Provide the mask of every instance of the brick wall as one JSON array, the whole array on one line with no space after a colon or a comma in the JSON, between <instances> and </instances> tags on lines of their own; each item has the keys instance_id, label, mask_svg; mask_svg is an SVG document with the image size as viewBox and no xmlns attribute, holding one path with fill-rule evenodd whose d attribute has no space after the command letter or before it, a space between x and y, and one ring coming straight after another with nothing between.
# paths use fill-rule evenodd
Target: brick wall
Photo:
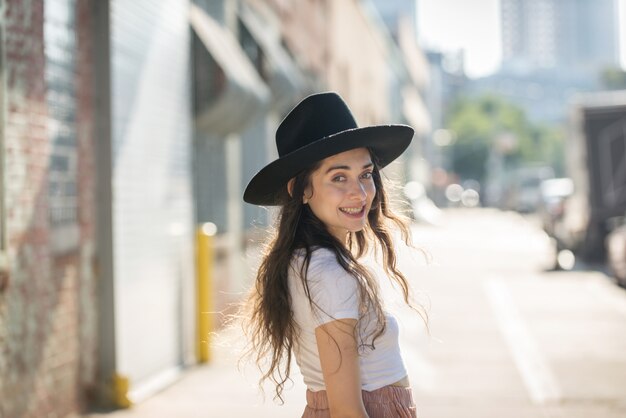
<instances>
[{"instance_id":1,"label":"brick wall","mask_svg":"<svg viewBox=\"0 0 626 418\"><path fill-rule=\"evenodd\" d=\"M92 267L94 228L93 114L90 0L75 0L67 3L75 14L74 29L75 40L73 60L72 95L75 112L70 120L73 142L64 144L77 168L66 170L75 189L66 189L66 199L75 210L74 223L78 236L76 244L60 251L52 245L53 238L70 243L76 238L62 235L68 230L51 224L51 200L55 198L50 187L54 180L51 176L54 122L49 104L50 79L45 76L47 67L44 34L45 6L43 1L27 0L7 0L3 18L5 30L4 54L5 94L5 195L7 211L7 249L10 265L10 285L0 297L0 417L16 417L69 416L83 409L89 390L95 379L95 353L96 345L94 276Z\"/></svg>"}]
</instances>

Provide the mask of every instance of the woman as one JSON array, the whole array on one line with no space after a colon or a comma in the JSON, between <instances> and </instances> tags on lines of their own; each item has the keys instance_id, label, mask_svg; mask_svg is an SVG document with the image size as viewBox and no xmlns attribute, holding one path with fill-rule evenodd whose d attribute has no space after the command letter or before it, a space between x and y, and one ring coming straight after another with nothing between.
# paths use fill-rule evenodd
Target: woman
<instances>
[{"instance_id":1,"label":"woman","mask_svg":"<svg viewBox=\"0 0 626 418\"><path fill-rule=\"evenodd\" d=\"M302 417L416 417L408 377L399 351L397 322L385 312L376 277L359 261L373 242L381 248L384 271L402 288L405 302L411 306L407 281L397 268L393 242L385 221L393 221L403 233L404 241L409 245L409 233L405 223L390 211L379 170L395 159L409 146L414 129L403 125L372 126L359 128L346 104L337 94L330 92L308 96L288 114L277 129L276 140L279 158L265 167L252 178L244 193L244 200L251 204L280 206L275 237L271 240L258 271L255 286L248 301L247 328L258 364L267 357L270 361L262 379L271 379L276 385L276 394L279 399L288 377L293 354L307 386L307 405Z\"/></svg>"}]
</instances>

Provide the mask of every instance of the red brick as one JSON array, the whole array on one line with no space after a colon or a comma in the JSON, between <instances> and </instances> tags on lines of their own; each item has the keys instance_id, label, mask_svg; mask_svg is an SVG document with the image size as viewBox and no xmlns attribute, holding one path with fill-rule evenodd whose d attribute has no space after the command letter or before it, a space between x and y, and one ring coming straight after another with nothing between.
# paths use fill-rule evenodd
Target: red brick
<instances>
[{"instance_id":1,"label":"red brick","mask_svg":"<svg viewBox=\"0 0 626 418\"><path fill-rule=\"evenodd\" d=\"M0 300L0 327L7 330L6 337L0 332L0 416L64 416L80 413L85 407L85 394L92 389L95 379L96 341L95 324L79 319L83 317L96 318L94 313L86 314L80 310L95 305L95 284L92 269L81 263L89 263L93 256L81 257L81 248L93 248L95 217L93 138L94 99L92 69L92 26L89 12L93 0L77 0L77 35L78 45L76 87L76 104L77 160L80 176L78 186L80 245L74 252L60 256L52 252L49 240L51 229L48 211L48 170L50 146L46 92L43 28L43 0L7 0L5 12L5 68L7 84L6 99L5 140L7 223L8 252L13 270L10 287Z\"/></svg>"}]
</instances>

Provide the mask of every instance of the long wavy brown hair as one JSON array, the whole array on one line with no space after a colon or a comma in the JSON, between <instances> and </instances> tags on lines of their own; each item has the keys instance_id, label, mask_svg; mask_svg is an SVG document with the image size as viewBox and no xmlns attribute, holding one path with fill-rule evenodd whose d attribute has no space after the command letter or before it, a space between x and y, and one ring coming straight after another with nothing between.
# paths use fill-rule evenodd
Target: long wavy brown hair
<instances>
[{"instance_id":1,"label":"long wavy brown hair","mask_svg":"<svg viewBox=\"0 0 626 418\"><path fill-rule=\"evenodd\" d=\"M293 253L298 249L305 250L300 274L309 303L313 305L308 289L306 274L314 246L334 251L338 263L358 282L360 312L367 311L374 313L376 325L368 336L359 336L360 345L373 347L376 339L385 331L385 319L376 278L357 260L367 253L372 242L382 250L383 267L388 276L399 285L406 304L418 312L427 325L428 319L427 312L413 301L407 279L397 268L395 251L390 227L395 223L405 244L412 246L408 223L404 217L393 213L383 186L378 161L370 149L370 155L374 164L373 177L376 190L366 227L361 231L349 233L347 245L336 239L303 201L304 190L311 185L311 175L322 165L321 161L295 175L291 195L285 186L280 192L280 211L277 217L273 236L268 240L254 284L241 312L242 324L249 341L247 355L252 357L262 373L259 385L268 379L275 384L275 398L283 402L282 394L285 384L289 380L293 348L298 336L298 329L293 317L288 282L288 276Z\"/></svg>"}]
</instances>

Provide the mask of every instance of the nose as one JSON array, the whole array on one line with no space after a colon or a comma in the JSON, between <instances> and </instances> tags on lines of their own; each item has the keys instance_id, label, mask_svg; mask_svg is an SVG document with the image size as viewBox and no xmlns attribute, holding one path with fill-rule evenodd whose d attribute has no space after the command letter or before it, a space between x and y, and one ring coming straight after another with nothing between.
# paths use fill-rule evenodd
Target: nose
<instances>
[{"instance_id":1,"label":"nose","mask_svg":"<svg viewBox=\"0 0 626 418\"><path fill-rule=\"evenodd\" d=\"M367 196L365 185L360 182L360 181L357 180L350 183L349 194L350 198L357 200L357 199L361 201L364 200Z\"/></svg>"}]
</instances>

